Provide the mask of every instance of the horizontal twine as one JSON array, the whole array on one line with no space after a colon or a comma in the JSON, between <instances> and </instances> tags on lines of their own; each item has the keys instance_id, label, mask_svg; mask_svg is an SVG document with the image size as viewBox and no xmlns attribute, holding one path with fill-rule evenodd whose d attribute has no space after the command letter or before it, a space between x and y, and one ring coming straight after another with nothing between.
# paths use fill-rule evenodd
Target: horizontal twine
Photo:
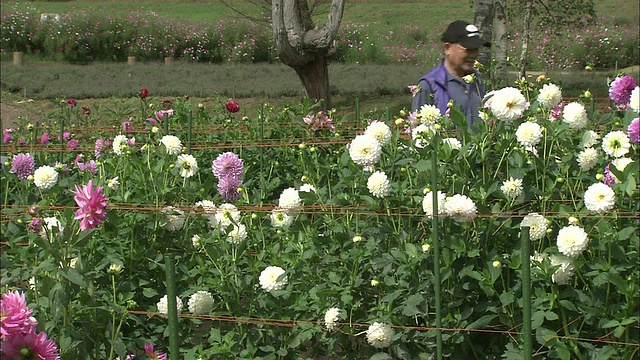
<instances>
[{"instance_id":1,"label":"horizontal twine","mask_svg":"<svg viewBox=\"0 0 640 360\"><path fill-rule=\"evenodd\" d=\"M178 317L205 320L248 324L283 327L294 328L300 328L299 324L303 324L318 325L318 321L281 319L269 319L242 317L188 314L178 314ZM492 334L509 336L515 340L514 335L522 335L524 333L512 330L523 326L520 324L509 330L484 329L433 327L397 325L388 325L389 327L404 330L427 331L460 332L468 332ZM640 348L640 343L632 343L607 339L603 337L594 339L572 336L567 336L557 335L563 328L555 332L556 335L543 335L546 342L552 339L598 343ZM137 315L141 315L166 317L166 314L139 310L125 310L122 312ZM335 324L340 328L345 326L365 328L369 328L370 324L354 323L336 322ZM577 320L577 319L566 325L568 326ZM541 346L536 353L542 350ZM584 316L582 314L578 319ZM340 329L332 331L336 332Z\"/></svg>"}]
</instances>

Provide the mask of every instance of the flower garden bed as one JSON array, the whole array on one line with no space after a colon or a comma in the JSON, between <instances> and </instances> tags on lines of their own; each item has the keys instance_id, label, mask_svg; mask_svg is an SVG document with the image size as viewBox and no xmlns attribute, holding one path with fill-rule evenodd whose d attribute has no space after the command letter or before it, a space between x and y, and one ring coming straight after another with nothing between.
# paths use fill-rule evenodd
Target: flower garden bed
<instances>
[{"instance_id":1,"label":"flower garden bed","mask_svg":"<svg viewBox=\"0 0 640 360\"><path fill-rule=\"evenodd\" d=\"M161 101L142 90L130 117L124 118L86 108L72 98L60 104L59 115L47 124L23 124L5 132L2 153L8 159L2 166L2 351L5 356L21 342L29 348L24 334L46 333L64 359L124 358L129 355L160 357L176 342L183 358L297 359L301 358L430 359L440 352L447 358L521 358L523 349L523 263L530 261L533 357L553 359L627 359L638 355L638 284L638 89L630 77L621 77L612 82L612 112L599 112L589 96L563 103L560 89L542 77L493 92L485 101L484 120L469 127L454 108L447 115L427 106L417 114L383 115L375 119L336 119L333 114L317 113L309 102L278 109L265 103L254 119L242 116L242 103L224 102L210 109L183 98ZM533 255L523 260L521 227L527 226ZM176 311L177 338L168 329Z\"/></svg>"}]
</instances>

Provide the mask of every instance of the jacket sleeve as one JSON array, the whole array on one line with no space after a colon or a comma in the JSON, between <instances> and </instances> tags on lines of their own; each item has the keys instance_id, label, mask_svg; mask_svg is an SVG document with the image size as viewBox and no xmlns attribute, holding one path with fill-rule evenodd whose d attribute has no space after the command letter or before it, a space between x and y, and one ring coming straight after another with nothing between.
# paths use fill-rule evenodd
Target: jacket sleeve
<instances>
[{"instance_id":1,"label":"jacket sleeve","mask_svg":"<svg viewBox=\"0 0 640 360\"><path fill-rule=\"evenodd\" d=\"M421 91L413 97L412 102L411 111L413 112L419 110L423 105L428 104L433 104L434 102L433 96L433 92L429 83L426 79L421 79L418 83L421 89Z\"/></svg>"}]
</instances>

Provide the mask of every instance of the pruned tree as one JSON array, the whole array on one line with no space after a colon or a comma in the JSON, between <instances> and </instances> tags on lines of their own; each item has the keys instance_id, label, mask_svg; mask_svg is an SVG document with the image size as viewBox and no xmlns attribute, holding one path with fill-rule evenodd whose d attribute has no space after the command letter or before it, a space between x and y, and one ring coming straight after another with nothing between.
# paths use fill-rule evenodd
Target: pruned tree
<instances>
[{"instance_id":1,"label":"pruned tree","mask_svg":"<svg viewBox=\"0 0 640 360\"><path fill-rule=\"evenodd\" d=\"M475 10L474 23L478 28L484 39L493 39L494 6L494 0L476 0ZM480 48L480 53L478 60L485 68L489 68L491 61L491 49L484 47Z\"/></svg>"},{"instance_id":2,"label":"pruned tree","mask_svg":"<svg viewBox=\"0 0 640 360\"><path fill-rule=\"evenodd\" d=\"M494 0L494 17L495 15L493 31L494 29L493 40L493 54L495 61L494 75L495 85L501 87L506 85L507 73L507 43L508 39L507 28L507 5L506 0Z\"/></svg>"},{"instance_id":3,"label":"pruned tree","mask_svg":"<svg viewBox=\"0 0 640 360\"><path fill-rule=\"evenodd\" d=\"M312 9L307 0L272 0L272 25L277 54L282 63L294 69L301 81L306 93L310 98L322 100L321 109L330 109L332 105L329 84L328 63L327 58L333 46L334 40L339 29L344 9L345 0L332 0L328 15L324 23L320 25L315 25L312 19Z\"/></svg>"}]
</instances>

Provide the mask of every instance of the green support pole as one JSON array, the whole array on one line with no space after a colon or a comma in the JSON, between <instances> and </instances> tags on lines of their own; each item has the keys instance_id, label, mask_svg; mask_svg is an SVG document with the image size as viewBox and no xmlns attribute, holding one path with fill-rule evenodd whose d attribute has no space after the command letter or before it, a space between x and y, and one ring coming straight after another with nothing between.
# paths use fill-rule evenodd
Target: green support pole
<instances>
[{"instance_id":1,"label":"green support pole","mask_svg":"<svg viewBox=\"0 0 640 360\"><path fill-rule=\"evenodd\" d=\"M432 230L432 241L434 257L434 277L435 299L436 323L437 360L442 360L443 351L442 336L441 292L440 255L439 233L438 226L439 221L438 200L437 192L438 186L437 181L438 177L437 170L437 140L434 136L434 148L431 153L431 158L432 166L431 170L432 178L431 184L433 205Z\"/></svg>"},{"instance_id":2,"label":"green support pole","mask_svg":"<svg viewBox=\"0 0 640 360\"><path fill-rule=\"evenodd\" d=\"M60 144L61 150L59 155L59 159L60 163L63 163L64 161L64 131L65 121L64 117L61 117L60 122Z\"/></svg>"},{"instance_id":3,"label":"green support pole","mask_svg":"<svg viewBox=\"0 0 640 360\"><path fill-rule=\"evenodd\" d=\"M188 132L187 145L188 153L191 154L192 136L192 129L193 117L192 112L193 111L189 110L188 119Z\"/></svg>"},{"instance_id":4,"label":"green support pole","mask_svg":"<svg viewBox=\"0 0 640 360\"><path fill-rule=\"evenodd\" d=\"M391 121L391 116L389 107L386 107L385 112L385 118L387 123L390 123Z\"/></svg>"},{"instance_id":5,"label":"green support pole","mask_svg":"<svg viewBox=\"0 0 640 360\"><path fill-rule=\"evenodd\" d=\"M263 164L264 151L260 151L260 182L261 198L263 198L265 194L266 189L265 188L265 184ZM259 115L258 120L260 124L260 142L262 143L264 139L264 103L262 103L260 107L260 111Z\"/></svg>"},{"instance_id":6,"label":"green support pole","mask_svg":"<svg viewBox=\"0 0 640 360\"><path fill-rule=\"evenodd\" d=\"M169 127L168 114L166 113L164 113L163 117L164 135L168 135L169 133Z\"/></svg>"},{"instance_id":7,"label":"green support pole","mask_svg":"<svg viewBox=\"0 0 640 360\"><path fill-rule=\"evenodd\" d=\"M524 348L523 355L523 360L532 360L532 330L531 325L532 321L531 316L531 291L530 268L531 243L530 240L530 231L529 227L525 226L522 229L521 237L522 247L522 290L523 324L523 344Z\"/></svg>"},{"instance_id":8,"label":"green support pole","mask_svg":"<svg viewBox=\"0 0 640 360\"><path fill-rule=\"evenodd\" d=\"M360 97L356 96L355 103L355 121L356 123L359 122L360 118L360 105L359 98Z\"/></svg>"},{"instance_id":9,"label":"green support pole","mask_svg":"<svg viewBox=\"0 0 640 360\"><path fill-rule=\"evenodd\" d=\"M167 287L168 322L169 338L169 360L179 360L179 327L177 309L175 274L175 260L173 252L168 252L165 256L166 288Z\"/></svg>"}]
</instances>

